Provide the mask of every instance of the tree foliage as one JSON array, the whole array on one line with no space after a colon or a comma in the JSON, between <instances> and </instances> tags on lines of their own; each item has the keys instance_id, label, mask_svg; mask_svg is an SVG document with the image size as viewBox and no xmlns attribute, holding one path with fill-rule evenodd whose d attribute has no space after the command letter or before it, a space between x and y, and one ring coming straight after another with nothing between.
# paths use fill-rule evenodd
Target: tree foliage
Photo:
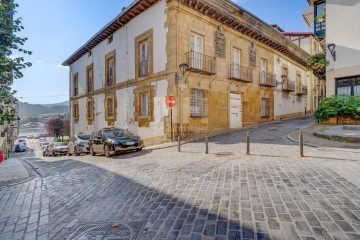
<instances>
[{"instance_id":1,"label":"tree foliage","mask_svg":"<svg viewBox=\"0 0 360 240\"><path fill-rule=\"evenodd\" d=\"M63 119L59 118L53 118L49 120L48 125L48 134L54 136L56 140L57 139L58 139L64 135L68 134L70 129L70 124L68 119L67 118Z\"/></svg>"},{"instance_id":2,"label":"tree foliage","mask_svg":"<svg viewBox=\"0 0 360 240\"><path fill-rule=\"evenodd\" d=\"M314 116L316 120L321 121L325 121L332 117L350 118L355 119L360 119L360 96L355 96L357 97L346 95L340 95L336 96L325 98L321 101L318 109L314 112Z\"/></svg>"},{"instance_id":3,"label":"tree foliage","mask_svg":"<svg viewBox=\"0 0 360 240\"><path fill-rule=\"evenodd\" d=\"M17 91L12 90L10 86L12 83L13 79L17 79L23 77L22 70L23 69L31 66L31 63L25 61L24 57L16 55L21 54L29 55L33 53L24 49L23 47L27 39L23 37L18 36L19 32L24 29L21 22L21 18L13 19L13 17L16 12L18 5L14 0L8 0L4 1L0 1L0 125L7 121L15 120L18 118L15 112L14 104L17 104L17 99L13 96Z\"/></svg>"}]
</instances>

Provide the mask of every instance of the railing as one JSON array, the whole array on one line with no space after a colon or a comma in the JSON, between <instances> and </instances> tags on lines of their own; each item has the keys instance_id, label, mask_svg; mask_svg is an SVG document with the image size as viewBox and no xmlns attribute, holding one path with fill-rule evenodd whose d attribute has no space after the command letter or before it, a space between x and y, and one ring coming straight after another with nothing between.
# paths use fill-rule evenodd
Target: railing
<instances>
[{"instance_id":1,"label":"railing","mask_svg":"<svg viewBox=\"0 0 360 240\"><path fill-rule=\"evenodd\" d=\"M140 69L139 73L139 76L142 77L147 76L149 73L149 61L147 60L146 61L142 61L140 62L139 71Z\"/></svg>"},{"instance_id":2,"label":"railing","mask_svg":"<svg viewBox=\"0 0 360 240\"><path fill-rule=\"evenodd\" d=\"M187 53L186 54L187 61L188 67L188 71L196 72L201 73L208 75L215 75L216 73L216 67L215 58L213 57L208 56L201 53L193 52L195 51L191 51Z\"/></svg>"},{"instance_id":3,"label":"railing","mask_svg":"<svg viewBox=\"0 0 360 240\"><path fill-rule=\"evenodd\" d=\"M237 64L231 64L230 67L229 77L227 78L231 79L246 82L252 82L253 80L253 73L251 68L244 67Z\"/></svg>"},{"instance_id":4,"label":"railing","mask_svg":"<svg viewBox=\"0 0 360 240\"><path fill-rule=\"evenodd\" d=\"M286 92L294 92L295 90L295 83L289 80L288 76L284 75L280 78L282 78L282 90Z\"/></svg>"},{"instance_id":5,"label":"railing","mask_svg":"<svg viewBox=\"0 0 360 240\"><path fill-rule=\"evenodd\" d=\"M297 89L296 94L299 95L307 95L307 86L303 85L298 85L296 91Z\"/></svg>"},{"instance_id":6,"label":"railing","mask_svg":"<svg viewBox=\"0 0 360 240\"><path fill-rule=\"evenodd\" d=\"M276 76L273 74L268 73L264 72L260 72L260 80L259 84L260 86L271 87L276 87Z\"/></svg>"}]
</instances>

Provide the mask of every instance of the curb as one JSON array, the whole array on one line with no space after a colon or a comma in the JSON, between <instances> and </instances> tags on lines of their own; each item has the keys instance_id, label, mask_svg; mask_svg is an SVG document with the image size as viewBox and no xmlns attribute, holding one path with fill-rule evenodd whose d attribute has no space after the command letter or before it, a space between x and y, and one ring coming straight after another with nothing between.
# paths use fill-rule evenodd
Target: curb
<instances>
[{"instance_id":1,"label":"curb","mask_svg":"<svg viewBox=\"0 0 360 240\"><path fill-rule=\"evenodd\" d=\"M31 164L27 163L26 161L20 160L19 160L28 172L29 176L24 178L13 179L4 181L0 181L0 189L9 187L21 184L29 181L37 177L35 173L36 171ZM24 164L25 163L27 164Z\"/></svg>"}]
</instances>

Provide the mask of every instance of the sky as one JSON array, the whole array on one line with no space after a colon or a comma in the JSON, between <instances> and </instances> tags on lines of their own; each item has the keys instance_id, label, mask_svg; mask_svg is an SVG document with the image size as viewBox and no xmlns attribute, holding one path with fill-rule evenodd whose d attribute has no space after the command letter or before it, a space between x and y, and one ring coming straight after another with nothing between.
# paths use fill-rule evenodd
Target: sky
<instances>
[{"instance_id":1,"label":"sky","mask_svg":"<svg viewBox=\"0 0 360 240\"><path fill-rule=\"evenodd\" d=\"M24 78L14 80L13 89L18 91L16 95L21 101L37 104L57 103L69 100L69 69L60 64L65 60L91 37L110 21L118 15L123 7L127 7L133 0L21 0L17 0L18 6L16 17L21 17L24 29L19 35L29 38L24 48L33 52L32 56L25 56L26 61L30 61L34 66L23 70ZM308 7L307 0L238 0L233 2L235 2L248 11L270 24L276 23L286 31L310 31L303 20L302 15Z\"/></svg>"}]
</instances>

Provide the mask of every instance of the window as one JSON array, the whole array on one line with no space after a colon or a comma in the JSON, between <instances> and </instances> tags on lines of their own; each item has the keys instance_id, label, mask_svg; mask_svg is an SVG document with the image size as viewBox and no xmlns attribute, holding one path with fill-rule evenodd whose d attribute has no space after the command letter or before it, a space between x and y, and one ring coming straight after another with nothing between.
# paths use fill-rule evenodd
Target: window
<instances>
[{"instance_id":1,"label":"window","mask_svg":"<svg viewBox=\"0 0 360 240\"><path fill-rule=\"evenodd\" d=\"M301 77L302 79L301 74L297 74L296 83L297 86L301 86L302 82L301 79Z\"/></svg>"},{"instance_id":2,"label":"window","mask_svg":"<svg viewBox=\"0 0 360 240\"><path fill-rule=\"evenodd\" d=\"M270 99L268 98L262 98L261 101L261 116L262 118L266 118L270 117Z\"/></svg>"},{"instance_id":3,"label":"window","mask_svg":"<svg viewBox=\"0 0 360 240\"><path fill-rule=\"evenodd\" d=\"M262 58L261 61L261 80L260 78L261 83L266 83L267 81L267 60Z\"/></svg>"},{"instance_id":4,"label":"window","mask_svg":"<svg viewBox=\"0 0 360 240\"><path fill-rule=\"evenodd\" d=\"M282 76L284 76L288 77L288 68L283 66L282 69Z\"/></svg>"},{"instance_id":5,"label":"window","mask_svg":"<svg viewBox=\"0 0 360 240\"><path fill-rule=\"evenodd\" d=\"M77 96L78 94L78 73L75 73L73 76L73 96Z\"/></svg>"},{"instance_id":6,"label":"window","mask_svg":"<svg viewBox=\"0 0 360 240\"><path fill-rule=\"evenodd\" d=\"M93 100L91 99L87 101L87 119L93 119L94 113L94 107Z\"/></svg>"},{"instance_id":7,"label":"window","mask_svg":"<svg viewBox=\"0 0 360 240\"><path fill-rule=\"evenodd\" d=\"M153 73L153 30L151 29L147 31L140 35L135 38L135 62L136 66L135 71L136 77L144 77L149 75Z\"/></svg>"},{"instance_id":8,"label":"window","mask_svg":"<svg viewBox=\"0 0 360 240\"><path fill-rule=\"evenodd\" d=\"M345 95L360 96L360 76L356 76L354 77L350 77L339 79L336 80L336 95Z\"/></svg>"},{"instance_id":9,"label":"window","mask_svg":"<svg viewBox=\"0 0 360 240\"><path fill-rule=\"evenodd\" d=\"M92 56L92 52L90 50L88 53L88 57Z\"/></svg>"},{"instance_id":10,"label":"window","mask_svg":"<svg viewBox=\"0 0 360 240\"><path fill-rule=\"evenodd\" d=\"M78 120L79 118L79 109L78 104L79 103L75 102L73 104L73 116L74 120Z\"/></svg>"},{"instance_id":11,"label":"window","mask_svg":"<svg viewBox=\"0 0 360 240\"><path fill-rule=\"evenodd\" d=\"M149 41L148 39L140 43L140 77L141 77L145 76L149 74Z\"/></svg>"},{"instance_id":12,"label":"window","mask_svg":"<svg viewBox=\"0 0 360 240\"><path fill-rule=\"evenodd\" d=\"M141 116L148 116L149 114L149 97L148 93L144 93L142 94L141 95Z\"/></svg>"},{"instance_id":13,"label":"window","mask_svg":"<svg viewBox=\"0 0 360 240\"><path fill-rule=\"evenodd\" d=\"M191 117L207 117L207 91L203 90L196 89L192 89L191 92Z\"/></svg>"},{"instance_id":14,"label":"window","mask_svg":"<svg viewBox=\"0 0 360 240\"><path fill-rule=\"evenodd\" d=\"M92 64L87 67L86 77L87 79L87 91L88 93L93 91L94 86L93 75L93 64Z\"/></svg>"},{"instance_id":15,"label":"window","mask_svg":"<svg viewBox=\"0 0 360 240\"><path fill-rule=\"evenodd\" d=\"M113 36L112 34L109 38L108 36L108 44L112 43L113 41Z\"/></svg>"},{"instance_id":16,"label":"window","mask_svg":"<svg viewBox=\"0 0 360 240\"><path fill-rule=\"evenodd\" d=\"M233 51L233 68L232 73L234 78L240 78L240 72L241 58L241 54L240 50L234 48Z\"/></svg>"},{"instance_id":17,"label":"window","mask_svg":"<svg viewBox=\"0 0 360 240\"><path fill-rule=\"evenodd\" d=\"M106 100L106 117L109 118L114 118L115 114L114 109L114 98L112 97L108 97Z\"/></svg>"},{"instance_id":18,"label":"window","mask_svg":"<svg viewBox=\"0 0 360 240\"><path fill-rule=\"evenodd\" d=\"M106 73L105 71L106 79L106 85L107 87L112 86L114 85L116 81L115 68L115 51L112 52L106 55Z\"/></svg>"}]
</instances>

